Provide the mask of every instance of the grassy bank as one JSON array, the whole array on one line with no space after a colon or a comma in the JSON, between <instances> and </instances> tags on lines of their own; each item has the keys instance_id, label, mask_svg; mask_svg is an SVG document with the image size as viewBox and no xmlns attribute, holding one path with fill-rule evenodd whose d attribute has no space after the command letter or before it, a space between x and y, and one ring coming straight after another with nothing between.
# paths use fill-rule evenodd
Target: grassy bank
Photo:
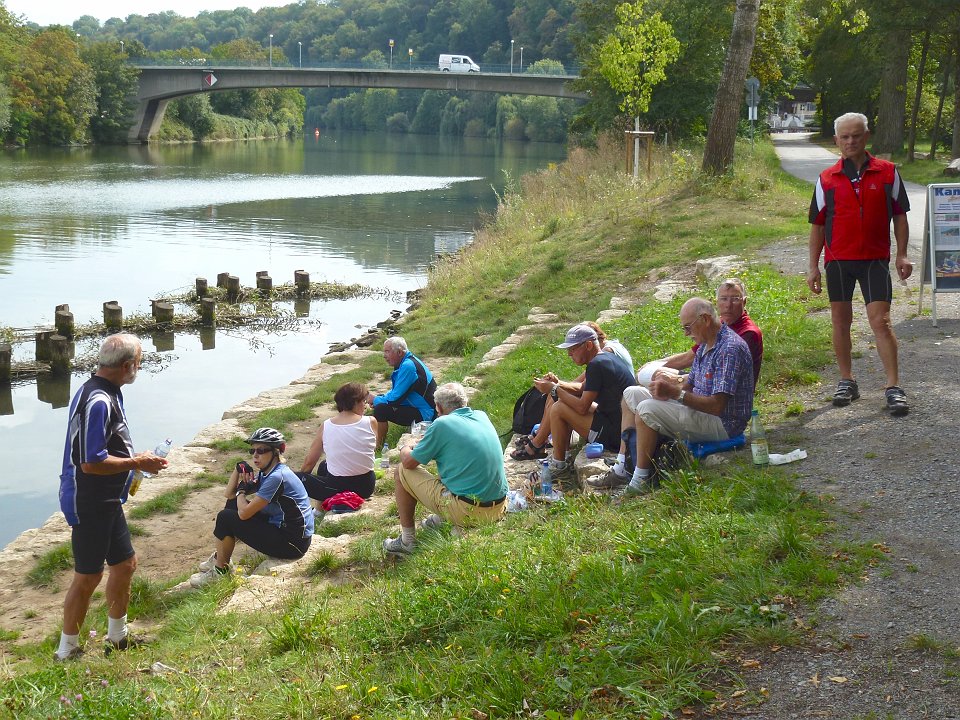
<instances>
[{"instance_id":1,"label":"grassy bank","mask_svg":"<svg viewBox=\"0 0 960 720\"><path fill-rule=\"evenodd\" d=\"M734 463L712 471L693 466L674 473L653 496L616 506L588 496L510 516L501 524L455 540L444 532L422 532L419 552L404 564L383 563L378 544L396 525L395 513L378 519L345 520L356 537L347 563L322 555L305 571L304 586L281 610L219 615L216 608L243 578L228 579L192 594L165 596L160 585L139 579L130 616L155 620L160 628L156 641L143 651L56 667L48 661L54 640L15 651L23 658L6 673L0 717L394 718L399 717L663 717L689 705L723 703L737 688L737 673L758 649L797 642L805 630L790 618L794 607L835 589L847 572L856 572L877 551L826 547L827 507L793 487L788 472ZM808 187L780 175L771 147L759 143L753 153L744 145L735 174L716 181L699 177L697 149L658 154L652 179L635 184L620 173L620 147L573 151L567 163L528 177L506 193L498 213L462 257L436 267L420 307L402 326L409 344L423 358L457 354L444 379L474 375L479 358L524 323L530 308L538 305L570 322L597 317L614 295L633 297L640 305L605 328L631 350L636 363L687 347L676 316L683 296L663 304L648 299L654 278L689 272L695 258L737 253L748 258L756 247L804 233ZM810 297L803 282L761 264L745 267L750 312L765 331L765 360L758 403L769 419L801 411L799 392L816 383L829 351L828 325L814 314L824 301ZM500 431L507 430L513 402L535 374L551 368L566 378L577 374L551 332L532 338L482 376L473 405L488 411ZM256 423L280 426L305 419L345 379L342 375L313 390L292 408L264 413ZM386 373L375 356L348 378L364 380ZM158 661L172 670L142 672Z\"/></svg>"}]
</instances>

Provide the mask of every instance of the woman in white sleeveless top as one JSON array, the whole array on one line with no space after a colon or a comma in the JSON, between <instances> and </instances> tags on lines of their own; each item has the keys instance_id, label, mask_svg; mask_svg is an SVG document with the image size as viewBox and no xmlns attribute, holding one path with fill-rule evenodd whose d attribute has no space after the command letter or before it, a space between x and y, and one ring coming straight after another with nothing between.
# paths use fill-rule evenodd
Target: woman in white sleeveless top
<instances>
[{"instance_id":1,"label":"woman in white sleeveless top","mask_svg":"<svg viewBox=\"0 0 960 720\"><path fill-rule=\"evenodd\" d=\"M349 383L340 387L333 396L338 414L321 425L298 474L311 498L320 502L341 492L351 491L367 500L373 493L375 485L374 462L377 423L373 416L364 416L368 392L367 387L359 383ZM317 465L322 455L324 460Z\"/></svg>"}]
</instances>

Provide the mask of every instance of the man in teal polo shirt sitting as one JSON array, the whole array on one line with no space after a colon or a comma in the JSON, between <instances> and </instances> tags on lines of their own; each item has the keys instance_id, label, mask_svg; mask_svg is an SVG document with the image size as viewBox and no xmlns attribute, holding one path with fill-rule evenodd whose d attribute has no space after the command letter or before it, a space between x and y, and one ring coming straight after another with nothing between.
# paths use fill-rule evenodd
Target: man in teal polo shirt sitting
<instances>
[{"instance_id":1,"label":"man in teal polo shirt sitting","mask_svg":"<svg viewBox=\"0 0 960 720\"><path fill-rule=\"evenodd\" d=\"M395 494L402 535L384 540L383 547L385 554L400 557L411 554L415 546L415 509L418 501L435 513L424 520L424 527L435 527L447 520L457 528L495 522L504 516L507 489L502 450L496 430L484 412L470 408L466 392L462 385L448 382L437 389L434 397L438 416L413 448L405 445L400 448L400 463L395 472ZM436 460L439 477L419 467Z\"/></svg>"}]
</instances>

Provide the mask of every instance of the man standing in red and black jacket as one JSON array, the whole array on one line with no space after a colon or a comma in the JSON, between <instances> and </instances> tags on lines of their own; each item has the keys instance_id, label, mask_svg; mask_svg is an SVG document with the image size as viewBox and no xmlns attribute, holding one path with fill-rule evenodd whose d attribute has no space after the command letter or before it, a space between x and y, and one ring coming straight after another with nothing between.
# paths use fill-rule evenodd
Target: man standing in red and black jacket
<instances>
[{"instance_id":1,"label":"man standing in red and black jacket","mask_svg":"<svg viewBox=\"0 0 960 720\"><path fill-rule=\"evenodd\" d=\"M895 265L900 280L907 280L914 267L907 257L909 198L894 163L870 156L865 149L870 136L867 118L860 113L847 113L834 120L835 140L842 157L837 163L821 173L817 181L809 213L810 224L808 284L814 293L821 293L820 254L824 256L827 291L831 306L834 349L841 377L832 400L835 406L846 406L861 396L852 372L851 347L852 301L855 285L859 282L878 353L886 373L886 404L892 415L905 415L910 411L905 394L899 385L897 340L890 322L892 287L890 272L890 225L892 220L896 245Z\"/></svg>"}]
</instances>

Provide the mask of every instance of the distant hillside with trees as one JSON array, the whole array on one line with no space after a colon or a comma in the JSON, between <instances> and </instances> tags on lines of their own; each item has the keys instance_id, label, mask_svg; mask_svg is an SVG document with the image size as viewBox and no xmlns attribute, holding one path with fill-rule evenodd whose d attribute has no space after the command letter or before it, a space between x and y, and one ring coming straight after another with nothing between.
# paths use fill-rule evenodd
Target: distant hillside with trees
<instances>
[{"instance_id":1,"label":"distant hillside with trees","mask_svg":"<svg viewBox=\"0 0 960 720\"><path fill-rule=\"evenodd\" d=\"M742 100L735 86L743 70L743 55L718 96L738 6L733 0L497 0L307 0L282 7L203 12L189 19L170 12L105 19L82 16L68 27L38 28L9 15L0 1L0 133L7 144L53 144L123 141L129 125L136 74L124 61L145 58L176 62L202 58L268 62L271 44L274 63L347 64L381 68L389 64L389 40L394 40L394 65L409 62L433 64L441 52L467 53L483 66L509 67L512 58L516 72L545 68L579 68L579 86L591 94L587 103L520 96L425 91L269 90L206 93L172 103L160 139L201 139L293 134L315 127L550 140L564 139L570 130L584 137L611 127L626 127L637 114L642 125L672 138L705 137L717 103L724 102L743 118ZM875 138L887 152L933 133L949 144L960 136L954 129L960 95L955 70L960 37L960 4L928 0L782 0L776 3L751 1L758 9L749 20L754 39L747 72L761 80L761 116L802 80L817 92L820 126L828 134L833 116L848 110L863 110L875 123Z\"/></svg>"}]
</instances>

